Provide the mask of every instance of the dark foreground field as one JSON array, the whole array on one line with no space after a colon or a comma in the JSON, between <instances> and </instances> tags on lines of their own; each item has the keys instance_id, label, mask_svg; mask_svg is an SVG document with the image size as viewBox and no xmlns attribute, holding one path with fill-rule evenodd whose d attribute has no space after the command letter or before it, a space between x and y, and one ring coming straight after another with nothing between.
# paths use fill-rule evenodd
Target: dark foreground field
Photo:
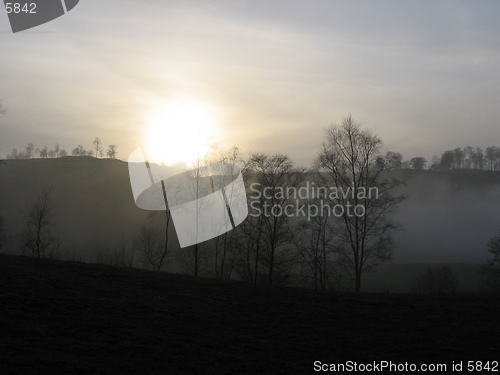
<instances>
[{"instance_id":1,"label":"dark foreground field","mask_svg":"<svg viewBox=\"0 0 500 375\"><path fill-rule=\"evenodd\" d=\"M364 295L320 293L309 290L256 286L235 282L225 282L129 269L69 262L49 261L0 255L0 374L279 374L299 374L314 373L313 361L325 363L387 361L395 363L447 363L450 369L452 361L498 360L500 356L500 299L488 296L468 295L437 297L406 295Z\"/></svg>"}]
</instances>

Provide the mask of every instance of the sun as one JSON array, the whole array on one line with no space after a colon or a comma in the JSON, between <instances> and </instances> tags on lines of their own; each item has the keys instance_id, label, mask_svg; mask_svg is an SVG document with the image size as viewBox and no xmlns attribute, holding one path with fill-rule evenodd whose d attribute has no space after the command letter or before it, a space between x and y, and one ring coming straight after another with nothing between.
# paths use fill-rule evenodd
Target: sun
<instances>
[{"instance_id":1,"label":"sun","mask_svg":"<svg viewBox=\"0 0 500 375\"><path fill-rule=\"evenodd\" d=\"M189 166L197 163L205 157L213 147L216 138L215 113L211 107L192 101L174 101L161 104L152 113L148 122L146 146L149 161L163 165L182 164Z\"/></svg>"}]
</instances>

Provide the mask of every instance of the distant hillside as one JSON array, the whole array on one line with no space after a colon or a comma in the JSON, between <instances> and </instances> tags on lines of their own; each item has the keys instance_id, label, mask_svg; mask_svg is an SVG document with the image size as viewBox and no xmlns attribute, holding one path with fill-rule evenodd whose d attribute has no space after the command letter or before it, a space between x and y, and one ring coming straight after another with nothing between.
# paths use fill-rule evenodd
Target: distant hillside
<instances>
[{"instance_id":1,"label":"distant hillside","mask_svg":"<svg viewBox=\"0 0 500 375\"><path fill-rule=\"evenodd\" d=\"M430 296L414 295L366 294L361 295L321 293L310 290L278 287L269 288L238 282L229 282L106 266L0 255L0 374L7 374L245 374L313 374L315 361L336 364L352 361L361 364L390 360L393 364L445 364L450 374L452 361L489 361L498 360L500 327L500 301L496 296L478 295Z\"/></svg>"},{"instance_id":2,"label":"distant hillside","mask_svg":"<svg viewBox=\"0 0 500 375\"><path fill-rule=\"evenodd\" d=\"M5 219L5 223L8 233L13 236L22 229L24 222L25 206L34 202L38 193L45 187L51 187L54 204L55 218L53 227L60 235L66 248L76 252L81 259L94 261L96 247L119 243L122 239L128 242L137 232L149 213L136 207L134 203L129 180L127 163L123 161L88 157L65 157L52 159L8 160L0 166L0 213Z\"/></svg>"},{"instance_id":3,"label":"distant hillside","mask_svg":"<svg viewBox=\"0 0 500 375\"><path fill-rule=\"evenodd\" d=\"M54 222L54 229L59 232L66 247L77 253L78 259L94 260L96 247L116 244L121 241L130 242L150 213L137 208L134 204L128 176L127 162L89 157L66 157L56 159L6 160L0 166L0 215L4 216L7 232L13 237L22 229L25 205L33 202L38 192L45 186L52 186L57 216ZM397 248L394 263L483 263L489 256L484 246L500 227L500 172L473 170L455 170L443 172L407 170L391 172L396 177L406 181L406 186L401 189L409 198L401 204L396 220L403 224L404 229L396 235ZM172 229L172 246L178 246L176 235Z\"/></svg>"}]
</instances>

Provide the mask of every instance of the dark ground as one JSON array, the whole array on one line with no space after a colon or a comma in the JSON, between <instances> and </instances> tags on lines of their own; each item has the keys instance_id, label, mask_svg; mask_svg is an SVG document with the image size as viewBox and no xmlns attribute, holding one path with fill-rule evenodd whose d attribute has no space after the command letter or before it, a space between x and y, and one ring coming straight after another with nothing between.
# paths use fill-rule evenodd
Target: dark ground
<instances>
[{"instance_id":1,"label":"dark ground","mask_svg":"<svg viewBox=\"0 0 500 375\"><path fill-rule=\"evenodd\" d=\"M500 297L481 295L429 296L380 294L335 294L288 288L257 286L236 282L228 282L105 266L0 255L0 374L302 374L313 373L313 362L338 363L351 360L360 363L385 360L397 363L446 363L451 366L452 361L500 360Z\"/></svg>"}]
</instances>

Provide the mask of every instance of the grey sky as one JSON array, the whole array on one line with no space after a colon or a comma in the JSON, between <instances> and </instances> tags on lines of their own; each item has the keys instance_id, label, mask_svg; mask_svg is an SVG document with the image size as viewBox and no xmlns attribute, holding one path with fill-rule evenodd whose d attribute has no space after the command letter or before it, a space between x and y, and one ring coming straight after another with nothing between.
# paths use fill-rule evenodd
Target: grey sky
<instances>
[{"instance_id":1,"label":"grey sky","mask_svg":"<svg viewBox=\"0 0 500 375\"><path fill-rule=\"evenodd\" d=\"M89 149L94 136L99 136L106 145L117 143L120 158L126 159L129 153L142 143L149 113L155 104L182 96L209 105L217 111L221 147L237 144L245 151L284 152L303 165L311 164L321 142L323 128L349 114L382 138L387 149L402 152L405 158L422 155L429 159L447 149L467 145L484 147L500 143L498 135L500 86L500 2L439 1L400 2L394 1L190 1L177 1L81 0L79 5L65 16L27 32L11 34L6 13L0 12L0 95L9 111L0 120L0 155L5 156L14 147L22 149L30 142L51 148L56 142L69 151L80 143Z\"/></svg>"}]
</instances>

